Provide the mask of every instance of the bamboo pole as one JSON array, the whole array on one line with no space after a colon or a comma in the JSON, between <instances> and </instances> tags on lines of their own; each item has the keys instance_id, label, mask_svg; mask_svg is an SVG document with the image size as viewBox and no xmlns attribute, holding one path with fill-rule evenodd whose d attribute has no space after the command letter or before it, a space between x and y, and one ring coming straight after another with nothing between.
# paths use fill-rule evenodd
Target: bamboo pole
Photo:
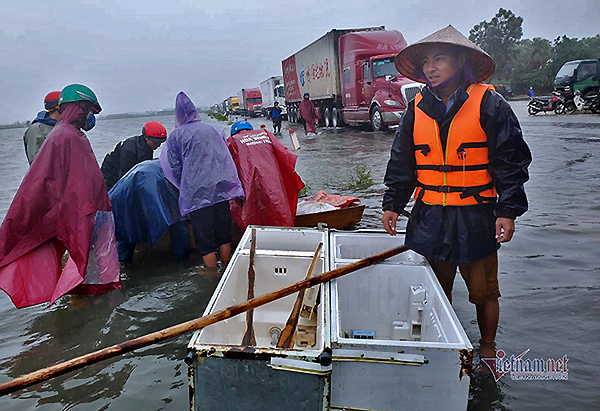
<instances>
[{"instance_id":1,"label":"bamboo pole","mask_svg":"<svg viewBox=\"0 0 600 411\"><path fill-rule=\"evenodd\" d=\"M203 317L195 319L115 345L45 368L33 372L4 383L0 385L0 396L9 394L32 385L104 360L178 336L185 333L198 330L205 327L297 292L331 280L377 263L408 250L406 246L400 246L376 255L368 257L350 264L301 281L283 288L235 305L230 306Z\"/></svg>"},{"instance_id":2,"label":"bamboo pole","mask_svg":"<svg viewBox=\"0 0 600 411\"><path fill-rule=\"evenodd\" d=\"M303 300L304 300L305 289L299 290L299 292L292 310L278 341L276 346L279 348L290 349L294 346L295 340L295 334L298 323ZM306 274L305 279L307 279L311 277L315 267L317 260L320 255L323 244L324 243L320 242L314 254Z\"/></svg>"},{"instance_id":3,"label":"bamboo pole","mask_svg":"<svg viewBox=\"0 0 600 411\"><path fill-rule=\"evenodd\" d=\"M247 300L250 300L255 297L255 263L256 237L256 228L252 228L251 235L251 240L249 260L248 279L248 287ZM254 310L252 309L246 311L246 329L242 341L242 346L255 346L256 343L253 325L253 314Z\"/></svg>"}]
</instances>

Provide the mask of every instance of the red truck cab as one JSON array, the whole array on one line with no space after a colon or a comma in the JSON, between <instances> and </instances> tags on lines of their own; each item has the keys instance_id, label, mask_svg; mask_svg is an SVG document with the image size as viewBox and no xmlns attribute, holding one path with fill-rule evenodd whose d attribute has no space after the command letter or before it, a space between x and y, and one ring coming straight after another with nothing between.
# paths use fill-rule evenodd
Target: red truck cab
<instances>
[{"instance_id":1,"label":"red truck cab","mask_svg":"<svg viewBox=\"0 0 600 411\"><path fill-rule=\"evenodd\" d=\"M384 26L363 28L332 30L281 62L285 88L285 100L288 111L288 119L293 122L298 121L298 109L304 92L308 92L311 99L321 114L322 125L336 127L345 123L350 125L369 124L376 131L399 124L401 114L423 85L412 81L398 74L394 64L395 55L408 45L399 30L385 30Z\"/></svg>"},{"instance_id":2,"label":"red truck cab","mask_svg":"<svg viewBox=\"0 0 600 411\"><path fill-rule=\"evenodd\" d=\"M262 115L263 108L262 101L262 96L259 88L244 88L238 93L238 97L240 108L240 114L255 117Z\"/></svg>"},{"instance_id":3,"label":"red truck cab","mask_svg":"<svg viewBox=\"0 0 600 411\"><path fill-rule=\"evenodd\" d=\"M341 36L339 40L339 44L342 96L342 114L345 123L352 125L370 123L374 130L381 130L388 126L393 126L399 123L401 114L406 108L406 104L417 94L420 89L414 82L400 75L395 68L394 59L396 54L406 47L407 43L400 32L393 30L389 31L354 32Z\"/></svg>"}]
</instances>

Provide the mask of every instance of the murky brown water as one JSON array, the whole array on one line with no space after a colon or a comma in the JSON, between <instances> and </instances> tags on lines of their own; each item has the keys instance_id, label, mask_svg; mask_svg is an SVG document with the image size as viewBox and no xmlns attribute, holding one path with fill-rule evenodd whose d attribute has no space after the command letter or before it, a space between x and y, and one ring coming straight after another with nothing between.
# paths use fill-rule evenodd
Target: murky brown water
<instances>
[{"instance_id":1,"label":"murky brown water","mask_svg":"<svg viewBox=\"0 0 600 411\"><path fill-rule=\"evenodd\" d=\"M600 116L586 115L560 116L550 115L527 116L524 101L513 103L534 156L530 181L526 186L530 202L530 211L517 221L517 231L514 240L502 248L500 255L501 315L497 343L509 356L530 349L529 358L557 358L568 355L569 381L513 381L507 374L497 384L483 377L472 381L469 409L478 410L500 409L600 409L600 398L597 393L599 372L593 361L600 334L600 263L598 259L600 220ZM214 276L198 273L199 259L195 255L188 264L175 264L167 253L136 255L136 263L123 272L123 289L97 297L61 298L52 308L45 305L16 310L5 293L0 293L0 383L40 368L200 316L217 282ZM188 409L187 370L182 360L190 335L181 337L88 367L0 399L0 410L23 410L36 408L42 410L177 410ZM319 188L334 194L356 195L368 207L359 228L380 228L381 198L385 188L382 181L393 136L393 132L375 133L355 129L321 130L319 135L306 137L298 130L300 146L297 170L314 194ZM0 155L0 220L4 216L20 182L28 168L23 149L22 130L0 130L3 149ZM148 118L100 120L89 136L99 161L118 140L137 134ZM473 307L466 300L466 291L461 280L457 280L454 307L470 338L476 343L479 335ZM367 166L375 184L365 189L349 190L353 171L358 166ZM285 121L281 141L292 147ZM173 128L173 117L160 117L169 131ZM267 120L259 119L250 121L257 127Z\"/></svg>"}]
</instances>

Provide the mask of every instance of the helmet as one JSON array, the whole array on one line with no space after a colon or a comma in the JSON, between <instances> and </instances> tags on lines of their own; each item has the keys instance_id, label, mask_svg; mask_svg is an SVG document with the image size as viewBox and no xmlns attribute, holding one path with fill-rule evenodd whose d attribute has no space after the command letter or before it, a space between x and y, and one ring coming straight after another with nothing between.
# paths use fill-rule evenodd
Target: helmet
<instances>
[{"instance_id":1,"label":"helmet","mask_svg":"<svg viewBox=\"0 0 600 411\"><path fill-rule=\"evenodd\" d=\"M309 92L307 91L306 90L303 94L303 96L309 96Z\"/></svg>"},{"instance_id":2,"label":"helmet","mask_svg":"<svg viewBox=\"0 0 600 411\"><path fill-rule=\"evenodd\" d=\"M243 130L253 130L252 126L249 122L245 121L237 121L239 122L234 123L231 128L231 135L234 135L239 132Z\"/></svg>"},{"instance_id":3,"label":"helmet","mask_svg":"<svg viewBox=\"0 0 600 411\"><path fill-rule=\"evenodd\" d=\"M156 121L149 121L143 126L142 131L143 135L149 138L160 142L164 141L167 137L167 133L165 128L160 122Z\"/></svg>"},{"instance_id":4,"label":"helmet","mask_svg":"<svg viewBox=\"0 0 600 411\"><path fill-rule=\"evenodd\" d=\"M58 106L58 102L60 94L60 91L54 91L47 94L44 99L44 104L46 111L50 111L54 109Z\"/></svg>"},{"instance_id":5,"label":"helmet","mask_svg":"<svg viewBox=\"0 0 600 411\"><path fill-rule=\"evenodd\" d=\"M67 86L61 91L60 96L58 101L58 105L69 102L87 101L91 102L94 109L94 114L98 114L102 109L99 103L95 94L91 89L84 85L78 84L72 84Z\"/></svg>"}]
</instances>

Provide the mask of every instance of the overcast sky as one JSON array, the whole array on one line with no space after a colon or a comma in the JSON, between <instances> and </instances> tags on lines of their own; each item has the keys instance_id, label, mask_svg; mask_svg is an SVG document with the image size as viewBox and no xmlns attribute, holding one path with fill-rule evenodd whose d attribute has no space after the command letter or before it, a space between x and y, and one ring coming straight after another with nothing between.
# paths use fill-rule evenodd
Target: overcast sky
<instances>
[{"instance_id":1,"label":"overcast sky","mask_svg":"<svg viewBox=\"0 0 600 411\"><path fill-rule=\"evenodd\" d=\"M384 25L402 32L409 44L451 23L467 37L471 27L484 20L490 20L502 6L523 18L523 38L543 37L551 40L561 35L578 38L600 35L600 0L491 1L447 0L381 0L306 0L290 2L283 0L208 1L204 0L101 0L65 0L55 1L0 0L0 88L3 99L0 112L0 124L31 119L43 108L42 101L45 94L71 83L84 83L95 91L106 114L143 111L173 107L177 92L184 90L197 105L211 105L237 93L243 87L257 87L262 80L281 73L281 61L333 28L352 28Z\"/></svg>"}]
</instances>

